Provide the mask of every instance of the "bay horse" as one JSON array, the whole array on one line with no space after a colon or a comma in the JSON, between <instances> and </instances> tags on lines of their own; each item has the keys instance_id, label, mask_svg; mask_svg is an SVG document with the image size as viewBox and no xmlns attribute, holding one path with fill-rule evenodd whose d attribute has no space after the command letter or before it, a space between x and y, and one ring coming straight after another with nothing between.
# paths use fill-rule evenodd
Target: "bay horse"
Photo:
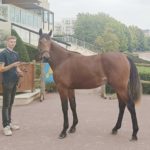
<instances>
[{"instance_id":1,"label":"bay horse","mask_svg":"<svg viewBox=\"0 0 150 150\"><path fill-rule=\"evenodd\" d=\"M75 89L88 89L95 88L107 83L111 85L116 92L119 104L119 112L118 119L115 126L112 130L112 134L116 134L117 130L121 128L122 120L126 105L131 115L133 130L132 136L131 140L137 140L137 133L139 129L136 114L135 107L135 103L140 100L141 92L141 85L139 76L135 65L132 60L122 53L116 52L111 52L105 53L89 56L85 56L79 53L69 51L65 48L61 47L58 43L54 42L51 38L52 30L48 33L43 33L41 29L39 31L39 36L38 47L39 51L38 55L40 60L44 61L49 63L53 71L54 80L60 96L61 102L64 121L63 125L63 129L59 135L59 138L64 138L67 134L67 129L69 128L68 117L68 101L69 101L73 116L73 123L69 130L69 133L73 133L76 131L76 127L78 120L76 109L75 93Z\"/></svg>"}]
</instances>

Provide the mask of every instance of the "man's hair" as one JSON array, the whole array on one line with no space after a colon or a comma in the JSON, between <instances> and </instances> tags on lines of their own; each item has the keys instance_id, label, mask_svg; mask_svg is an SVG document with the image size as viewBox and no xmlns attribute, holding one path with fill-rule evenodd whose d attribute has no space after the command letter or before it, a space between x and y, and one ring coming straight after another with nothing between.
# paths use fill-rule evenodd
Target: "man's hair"
<instances>
[{"instance_id":1,"label":"man's hair","mask_svg":"<svg viewBox=\"0 0 150 150\"><path fill-rule=\"evenodd\" d=\"M15 40L17 39L16 36L8 36L7 38L7 42L8 41L12 39L16 39Z\"/></svg>"}]
</instances>

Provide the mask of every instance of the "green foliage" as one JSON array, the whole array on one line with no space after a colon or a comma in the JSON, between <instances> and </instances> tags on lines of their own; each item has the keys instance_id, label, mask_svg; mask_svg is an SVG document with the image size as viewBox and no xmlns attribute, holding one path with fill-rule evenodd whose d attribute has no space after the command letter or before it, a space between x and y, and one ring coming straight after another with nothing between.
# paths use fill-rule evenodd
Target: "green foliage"
<instances>
[{"instance_id":1,"label":"green foliage","mask_svg":"<svg viewBox=\"0 0 150 150\"><path fill-rule=\"evenodd\" d=\"M114 94L115 92L113 88L108 84L106 84L106 93L109 94Z\"/></svg>"},{"instance_id":2,"label":"green foliage","mask_svg":"<svg viewBox=\"0 0 150 150\"><path fill-rule=\"evenodd\" d=\"M36 60L35 59L36 55L38 52L38 51L37 47L34 46L27 43L24 43L26 47L29 57L30 61Z\"/></svg>"},{"instance_id":3,"label":"green foliage","mask_svg":"<svg viewBox=\"0 0 150 150\"><path fill-rule=\"evenodd\" d=\"M139 66L137 67L139 72L139 73L141 80L150 81L150 67Z\"/></svg>"},{"instance_id":4,"label":"green foliage","mask_svg":"<svg viewBox=\"0 0 150 150\"><path fill-rule=\"evenodd\" d=\"M104 14L98 15L91 15L87 13L88 14L78 14L77 19L76 21L74 31L75 29L75 36L79 39L85 41L89 43L94 44L95 40L98 37L96 36L101 36L104 30L105 26L105 21L107 18L108 17Z\"/></svg>"},{"instance_id":5,"label":"green foliage","mask_svg":"<svg viewBox=\"0 0 150 150\"><path fill-rule=\"evenodd\" d=\"M79 39L87 42L93 44L95 44L98 49L103 49L103 51L131 51L129 52L136 51L141 51L150 50L150 38L148 38L144 36L144 32L140 29L138 27L132 26L127 27L127 26L123 24L111 17L103 13L99 13L94 15L87 13L82 13L78 14L76 22L74 28L74 32L75 30L74 36Z\"/></svg>"},{"instance_id":6,"label":"green foliage","mask_svg":"<svg viewBox=\"0 0 150 150\"><path fill-rule=\"evenodd\" d=\"M41 74L41 68L40 64L36 63L35 66L35 78L40 78Z\"/></svg>"},{"instance_id":7,"label":"green foliage","mask_svg":"<svg viewBox=\"0 0 150 150\"><path fill-rule=\"evenodd\" d=\"M145 44L145 50L150 51L150 37L145 37L145 41L144 46Z\"/></svg>"},{"instance_id":8,"label":"green foliage","mask_svg":"<svg viewBox=\"0 0 150 150\"><path fill-rule=\"evenodd\" d=\"M143 93L146 94L150 94L150 84L148 83L142 83Z\"/></svg>"},{"instance_id":9,"label":"green foliage","mask_svg":"<svg viewBox=\"0 0 150 150\"><path fill-rule=\"evenodd\" d=\"M56 84L54 83L47 83L46 86L46 91L49 92L56 92L57 91Z\"/></svg>"},{"instance_id":10,"label":"green foliage","mask_svg":"<svg viewBox=\"0 0 150 150\"><path fill-rule=\"evenodd\" d=\"M103 52L114 51L118 51L119 49L119 40L117 36L115 36L117 35L113 33L111 29L107 29L109 30L106 30L102 36L98 36L96 39L95 43L98 48L99 45L99 48L100 46Z\"/></svg>"},{"instance_id":11,"label":"green foliage","mask_svg":"<svg viewBox=\"0 0 150 150\"><path fill-rule=\"evenodd\" d=\"M138 66L139 76L140 74L140 79L146 81L150 81L150 67ZM142 82L143 92L145 94L150 94L150 83L146 82L144 82L143 84Z\"/></svg>"},{"instance_id":12,"label":"green foliage","mask_svg":"<svg viewBox=\"0 0 150 150\"><path fill-rule=\"evenodd\" d=\"M22 40L14 29L13 31L12 29L11 34L15 36L16 36L17 40L16 45L14 49L17 53L18 51L18 53L20 57L21 61L29 62L29 58L28 53L24 44Z\"/></svg>"}]
</instances>

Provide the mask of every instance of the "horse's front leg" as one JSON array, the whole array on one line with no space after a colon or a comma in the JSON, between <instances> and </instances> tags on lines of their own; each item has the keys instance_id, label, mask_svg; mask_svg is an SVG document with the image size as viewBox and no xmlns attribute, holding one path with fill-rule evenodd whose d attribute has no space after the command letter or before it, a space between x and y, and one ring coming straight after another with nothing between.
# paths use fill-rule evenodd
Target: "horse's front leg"
<instances>
[{"instance_id":1,"label":"horse's front leg","mask_svg":"<svg viewBox=\"0 0 150 150\"><path fill-rule=\"evenodd\" d=\"M59 137L60 138L65 138L67 134L66 132L69 126L68 117L68 102L67 91L63 89L61 91L59 88L59 92L61 101L62 109L64 120L63 129L60 134Z\"/></svg>"},{"instance_id":2,"label":"horse's front leg","mask_svg":"<svg viewBox=\"0 0 150 150\"><path fill-rule=\"evenodd\" d=\"M75 95L74 90L69 90L68 93L70 105L72 111L73 119L73 123L70 129L69 128L69 133L74 133L76 130L76 126L78 122L78 119L76 110L76 106Z\"/></svg>"}]
</instances>

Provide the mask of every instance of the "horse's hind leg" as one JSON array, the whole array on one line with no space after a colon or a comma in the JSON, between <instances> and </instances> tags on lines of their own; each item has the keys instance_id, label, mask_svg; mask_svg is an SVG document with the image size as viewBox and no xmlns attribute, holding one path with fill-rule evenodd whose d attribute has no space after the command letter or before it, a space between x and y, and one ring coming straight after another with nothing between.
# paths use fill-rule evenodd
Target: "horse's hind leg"
<instances>
[{"instance_id":1,"label":"horse's hind leg","mask_svg":"<svg viewBox=\"0 0 150 150\"><path fill-rule=\"evenodd\" d=\"M137 140L137 133L139 129L137 121L136 113L135 109L135 105L133 101L129 100L127 104L127 107L131 115L132 122L133 128L133 132L131 141L132 140Z\"/></svg>"},{"instance_id":2,"label":"horse's hind leg","mask_svg":"<svg viewBox=\"0 0 150 150\"><path fill-rule=\"evenodd\" d=\"M76 106L75 95L74 90L69 90L68 93L70 105L72 111L73 119L73 123L69 131L69 133L74 133L76 129L76 126L78 122L78 119L76 110Z\"/></svg>"},{"instance_id":3,"label":"horse's hind leg","mask_svg":"<svg viewBox=\"0 0 150 150\"><path fill-rule=\"evenodd\" d=\"M62 108L64 119L63 129L60 134L59 137L59 138L63 138L66 137L67 133L66 132L69 126L68 117L68 90L63 88L60 89L59 87L58 89L61 101Z\"/></svg>"},{"instance_id":4,"label":"horse's hind leg","mask_svg":"<svg viewBox=\"0 0 150 150\"><path fill-rule=\"evenodd\" d=\"M121 128L122 121L124 113L124 112L126 105L119 97L117 94L118 98L119 106L119 113L117 122L115 126L112 130L112 134L117 134L117 130Z\"/></svg>"}]
</instances>

